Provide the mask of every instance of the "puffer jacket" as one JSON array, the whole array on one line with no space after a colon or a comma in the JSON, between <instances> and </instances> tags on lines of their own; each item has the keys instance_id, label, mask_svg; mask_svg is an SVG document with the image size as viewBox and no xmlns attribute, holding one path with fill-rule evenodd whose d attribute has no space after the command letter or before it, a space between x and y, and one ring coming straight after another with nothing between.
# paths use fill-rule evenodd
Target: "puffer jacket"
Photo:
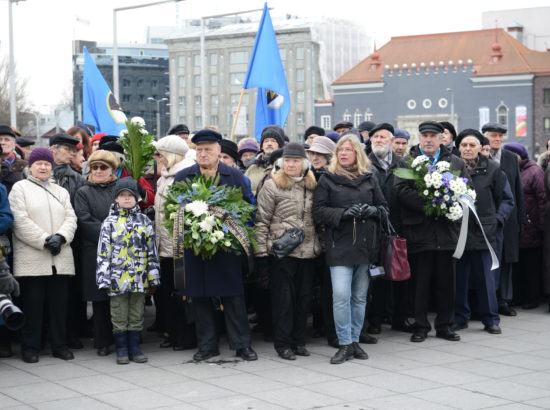
<instances>
[{"instance_id":1,"label":"puffer jacket","mask_svg":"<svg viewBox=\"0 0 550 410\"><path fill-rule=\"evenodd\" d=\"M283 168L273 171L270 179L265 182L259 193L255 225L257 229L256 238L258 245L256 256L261 257L272 255L272 248L273 242L280 238L288 229L295 228L302 229L305 235L302 243L287 256L302 259L309 259L317 257L321 252L321 246L313 219L312 210L313 193L316 186L316 182L314 174L308 170L301 182L296 182L284 173Z\"/></svg>"},{"instance_id":2,"label":"puffer jacket","mask_svg":"<svg viewBox=\"0 0 550 410\"><path fill-rule=\"evenodd\" d=\"M131 209L120 208L115 202L111 207L109 215L102 224L100 234L97 253L96 274L96 281L99 289L107 289L110 297L127 293L144 293L147 289L156 287L160 284L159 275L159 259L155 241L154 229L149 218L141 213L138 204Z\"/></svg>"},{"instance_id":3,"label":"puffer jacket","mask_svg":"<svg viewBox=\"0 0 550 410\"><path fill-rule=\"evenodd\" d=\"M14 266L14 276L53 276L53 266L58 275L74 275L75 271L72 250L70 246L77 226L77 219L71 204L68 191L56 184L51 182L45 183L29 175L27 180L20 181L13 185L9 198L10 204L14 218L13 230ZM67 242L62 245L60 254L53 256L44 246L47 237L56 234L61 234Z\"/></svg>"},{"instance_id":4,"label":"puffer jacket","mask_svg":"<svg viewBox=\"0 0 550 410\"><path fill-rule=\"evenodd\" d=\"M164 225L164 221L165 217L164 212L164 205L169 188L173 184L174 180L175 174L188 167L194 165L195 161L191 160L185 159L173 165L169 170L163 168L161 177L157 180L157 192L155 198L155 203L154 207L155 211L155 220L156 242L160 257L173 258L172 243L172 239L167 228Z\"/></svg>"}]
</instances>

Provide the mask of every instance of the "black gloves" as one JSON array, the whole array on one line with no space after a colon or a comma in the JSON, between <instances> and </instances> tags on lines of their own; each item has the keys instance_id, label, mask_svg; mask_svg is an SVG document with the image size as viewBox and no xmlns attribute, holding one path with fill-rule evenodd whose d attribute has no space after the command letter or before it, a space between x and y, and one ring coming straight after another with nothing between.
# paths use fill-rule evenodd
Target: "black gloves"
<instances>
[{"instance_id":1,"label":"black gloves","mask_svg":"<svg viewBox=\"0 0 550 410\"><path fill-rule=\"evenodd\" d=\"M20 292L19 284L15 278L11 275L9 267L3 258L0 262L0 294L4 294L9 295L11 294L16 297L19 296Z\"/></svg>"},{"instance_id":2,"label":"black gloves","mask_svg":"<svg viewBox=\"0 0 550 410\"><path fill-rule=\"evenodd\" d=\"M65 243L66 243L66 239L61 235L59 234L56 234L49 236L46 238L46 242L44 246L44 247L50 251L53 256L55 256L59 254L61 250L61 246Z\"/></svg>"},{"instance_id":3,"label":"black gloves","mask_svg":"<svg viewBox=\"0 0 550 410\"><path fill-rule=\"evenodd\" d=\"M360 204L356 204L344 210L343 214L342 215L342 220L354 218L357 218L361 216L361 206Z\"/></svg>"},{"instance_id":4,"label":"black gloves","mask_svg":"<svg viewBox=\"0 0 550 410\"><path fill-rule=\"evenodd\" d=\"M377 207L366 204L363 204L361 210L361 218L365 219L375 217L377 218L379 216L378 209Z\"/></svg>"}]
</instances>

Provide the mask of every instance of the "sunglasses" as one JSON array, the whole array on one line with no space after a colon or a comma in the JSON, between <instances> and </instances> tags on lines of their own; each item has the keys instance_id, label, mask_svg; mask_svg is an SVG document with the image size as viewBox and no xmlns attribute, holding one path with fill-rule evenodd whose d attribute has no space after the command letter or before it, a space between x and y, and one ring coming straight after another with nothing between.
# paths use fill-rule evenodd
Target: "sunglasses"
<instances>
[{"instance_id":1,"label":"sunglasses","mask_svg":"<svg viewBox=\"0 0 550 410\"><path fill-rule=\"evenodd\" d=\"M94 164L92 165L91 166L91 170L95 171L98 170L104 171L110 168L109 166L102 164Z\"/></svg>"}]
</instances>

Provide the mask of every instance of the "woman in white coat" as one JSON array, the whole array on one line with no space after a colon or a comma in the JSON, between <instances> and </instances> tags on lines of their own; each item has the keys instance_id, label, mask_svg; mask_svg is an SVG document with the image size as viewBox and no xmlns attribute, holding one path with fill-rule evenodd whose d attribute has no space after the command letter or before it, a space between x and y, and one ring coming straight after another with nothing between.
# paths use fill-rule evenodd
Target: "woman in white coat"
<instances>
[{"instance_id":1,"label":"woman in white coat","mask_svg":"<svg viewBox=\"0 0 550 410\"><path fill-rule=\"evenodd\" d=\"M74 359L73 353L67 348L66 333L67 304L69 277L75 274L72 251L69 245L73 239L76 228L76 217L71 205L68 191L51 181L54 160L50 151L44 148L35 148L28 157L29 173L28 179L17 182L12 188L9 199L14 218L13 231L14 273L21 285L21 307L26 317L26 323L21 332L23 362L32 363L38 362L41 345L42 328L44 314L48 317L50 341L53 356L65 360Z\"/></svg>"}]
</instances>

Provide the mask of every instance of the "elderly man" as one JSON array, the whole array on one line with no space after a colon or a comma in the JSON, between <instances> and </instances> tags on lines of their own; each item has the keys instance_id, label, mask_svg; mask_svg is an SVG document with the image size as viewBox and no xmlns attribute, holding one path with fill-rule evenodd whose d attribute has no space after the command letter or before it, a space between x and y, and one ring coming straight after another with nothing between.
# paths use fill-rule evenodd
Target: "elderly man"
<instances>
[{"instance_id":1,"label":"elderly man","mask_svg":"<svg viewBox=\"0 0 550 410\"><path fill-rule=\"evenodd\" d=\"M183 139L186 143L189 143L189 139L190 131L187 125L183 124L179 124L172 126L168 132L168 135L176 135Z\"/></svg>"},{"instance_id":2,"label":"elderly man","mask_svg":"<svg viewBox=\"0 0 550 410\"><path fill-rule=\"evenodd\" d=\"M458 341L461 337L450 329L454 318L455 278L455 262L452 256L457 244L460 225L445 218L438 218L426 215L424 208L425 202L414 181L395 177L396 196L402 207L403 234L407 240L410 267L415 283L415 329L411 338L411 342L424 342L431 327L428 317L429 304L432 291L436 296L436 309L437 315L435 321L436 337L451 341ZM425 155L433 166L441 160L450 163L450 172L456 172L462 177L467 177L466 165L461 159L451 154L441 143L442 125L434 121L426 121L419 125L419 144L411 148L410 155L414 158L421 155ZM408 167L402 160L400 167Z\"/></svg>"},{"instance_id":3,"label":"elderly man","mask_svg":"<svg viewBox=\"0 0 550 410\"><path fill-rule=\"evenodd\" d=\"M13 130L13 129L6 125L0 125L0 144L1 148L0 155L0 183L4 184L9 194L13 185L20 180L24 178L23 171L28 163L24 160L20 159L15 155L16 141L17 135Z\"/></svg>"},{"instance_id":4,"label":"elderly man","mask_svg":"<svg viewBox=\"0 0 550 410\"><path fill-rule=\"evenodd\" d=\"M336 123L333 128L333 131L341 135L345 132L350 130L353 129L353 124L352 122L343 120Z\"/></svg>"},{"instance_id":5,"label":"elderly man","mask_svg":"<svg viewBox=\"0 0 550 410\"><path fill-rule=\"evenodd\" d=\"M194 356L194 360L203 361L220 354L218 343L219 334L217 329L215 301L222 302L230 348L235 349L238 356L248 361L257 359L257 355L251 347L251 341L244 295L241 257L234 254L220 252L211 259L205 260L195 254L190 250L185 250L185 289L179 289L183 295L192 298L195 315L196 332L198 341L198 351ZM192 141L196 146L197 164L187 168L176 174L174 182L191 180L199 174L209 178L220 177L219 184L239 187L246 202L253 202L247 191L245 178L239 169L228 166L220 161L222 135L212 130L201 130L193 136Z\"/></svg>"},{"instance_id":6,"label":"elderly man","mask_svg":"<svg viewBox=\"0 0 550 410\"><path fill-rule=\"evenodd\" d=\"M50 138L50 148L53 154L54 160L56 164L53 171L54 180L59 185L66 189L70 195L71 203L73 203L76 191L83 185L85 181L83 177L71 167L71 162L77 154L79 141L68 134L58 133Z\"/></svg>"},{"instance_id":7,"label":"elderly man","mask_svg":"<svg viewBox=\"0 0 550 410\"><path fill-rule=\"evenodd\" d=\"M257 196L257 192L258 186L266 176L270 174L272 167L269 160L270 155L276 150L283 148L285 144L284 131L281 127L275 125L271 125L266 127L262 130L260 144L260 151L256 156L253 162L246 171L245 175L251 179L253 193Z\"/></svg>"},{"instance_id":8,"label":"elderly man","mask_svg":"<svg viewBox=\"0 0 550 410\"><path fill-rule=\"evenodd\" d=\"M497 272L497 287L499 290L499 314L507 316L517 316L516 312L510 305L513 296L512 279L512 266L519 261L519 241L521 226L525 222L526 218L524 206L524 197L523 190L520 178L519 165L517 157L514 153L502 149L505 134L508 130L499 123L487 123L482 128L482 132L489 141L490 147L490 157L499 163L501 169L506 175L511 188L516 206L510 217L504 225L504 230L503 241L497 240L497 254L499 254L500 264L500 268Z\"/></svg>"},{"instance_id":9,"label":"elderly man","mask_svg":"<svg viewBox=\"0 0 550 410\"><path fill-rule=\"evenodd\" d=\"M403 129L395 128L394 137L392 141L392 145L393 153L399 157L405 157L407 154L409 144L410 136L409 132Z\"/></svg>"},{"instance_id":10,"label":"elderly man","mask_svg":"<svg viewBox=\"0 0 550 410\"><path fill-rule=\"evenodd\" d=\"M326 131L322 128L314 125L309 127L305 130L304 137L305 144L309 145L310 147L312 144L314 139L319 136L324 136Z\"/></svg>"}]
</instances>

